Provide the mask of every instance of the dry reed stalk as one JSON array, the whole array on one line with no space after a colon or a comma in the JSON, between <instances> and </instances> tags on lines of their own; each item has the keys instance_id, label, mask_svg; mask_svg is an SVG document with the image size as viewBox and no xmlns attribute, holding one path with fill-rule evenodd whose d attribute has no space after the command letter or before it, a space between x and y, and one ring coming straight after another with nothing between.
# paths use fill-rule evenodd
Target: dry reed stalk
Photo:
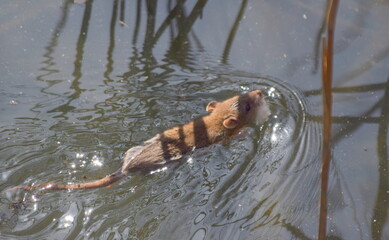
<instances>
[{"instance_id":1,"label":"dry reed stalk","mask_svg":"<svg viewBox=\"0 0 389 240\"><path fill-rule=\"evenodd\" d=\"M331 135L332 113L332 94L331 90L332 86L333 46L333 42L337 8L339 1L337 0L329 0L326 17L327 36L322 35L322 69L323 101L323 144L322 155L321 178L321 186L320 207L319 220L318 239L322 240L326 239L327 217L327 195L329 178L329 174L331 155Z\"/></svg>"}]
</instances>

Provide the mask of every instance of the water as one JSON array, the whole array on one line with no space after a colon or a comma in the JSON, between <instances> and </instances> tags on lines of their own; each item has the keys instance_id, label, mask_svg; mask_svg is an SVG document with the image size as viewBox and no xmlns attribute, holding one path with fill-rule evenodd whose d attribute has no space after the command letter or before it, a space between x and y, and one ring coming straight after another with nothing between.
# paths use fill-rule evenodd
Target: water
<instances>
[{"instance_id":1,"label":"water","mask_svg":"<svg viewBox=\"0 0 389 240\"><path fill-rule=\"evenodd\" d=\"M313 3L292 2L204 1L183 3L181 7L173 1L63 1L25 2L4 2L0 4L0 36L2 44L0 63L0 156L1 190L18 185L31 185L50 181L72 183L98 179L117 170L124 152L168 128L204 114L207 102L224 99L254 89L263 89L267 94L272 114L265 124L252 129L246 138L233 140L228 146L218 145L198 150L184 158L179 164L171 165L151 174L132 174L111 187L91 190L50 192L43 194L20 191L3 193L0 198L0 237L4 239L315 239L317 231L320 185L321 120L320 69L317 64L317 39L325 7L324 0ZM389 102L387 34L388 8L385 2L341 1L335 37L333 154L329 191L329 237L343 239L389 239L388 208L388 116Z\"/></svg>"}]
</instances>

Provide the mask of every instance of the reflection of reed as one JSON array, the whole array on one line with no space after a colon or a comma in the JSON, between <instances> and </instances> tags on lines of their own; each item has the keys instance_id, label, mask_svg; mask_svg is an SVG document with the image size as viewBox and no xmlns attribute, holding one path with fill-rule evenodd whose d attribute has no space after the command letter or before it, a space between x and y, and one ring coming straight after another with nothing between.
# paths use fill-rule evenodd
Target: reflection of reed
<instances>
[{"instance_id":1,"label":"reflection of reed","mask_svg":"<svg viewBox=\"0 0 389 240\"><path fill-rule=\"evenodd\" d=\"M383 90L385 87L387 83L375 83L373 84L362 85L347 87L335 87L330 90L334 93L354 93L367 92ZM304 92L305 97L314 96L320 95L322 90L311 90Z\"/></svg>"},{"instance_id":2,"label":"reflection of reed","mask_svg":"<svg viewBox=\"0 0 389 240\"><path fill-rule=\"evenodd\" d=\"M171 26L171 31L172 35L171 36L173 39L174 35L174 30L172 22L175 18L181 18L183 15L183 5L184 1L178 1L176 6L173 9L169 10L169 14L168 15L162 23L156 32L154 36L153 43L156 44L160 38L163 33L164 33L168 26ZM170 9L170 7L167 8Z\"/></svg>"},{"instance_id":3,"label":"reflection of reed","mask_svg":"<svg viewBox=\"0 0 389 240\"><path fill-rule=\"evenodd\" d=\"M155 0L146 0L147 16L146 28L145 33L145 37L143 47L143 56L145 59L147 63L154 63L155 61L154 57L153 56L152 51L154 43L153 39L154 37L154 33L156 17L157 1Z\"/></svg>"},{"instance_id":4,"label":"reflection of reed","mask_svg":"<svg viewBox=\"0 0 389 240\"><path fill-rule=\"evenodd\" d=\"M387 138L388 140L389 110L389 77L385 88L385 92L382 105L377 140L377 154L379 158L378 167L379 179L375 207L374 205L373 211L373 215L371 221L371 225L372 239L382 239L383 230L385 225L387 225L388 218L389 204L389 196L388 192L389 186L389 173L388 175L389 167L388 145Z\"/></svg>"},{"instance_id":5,"label":"reflection of reed","mask_svg":"<svg viewBox=\"0 0 389 240\"><path fill-rule=\"evenodd\" d=\"M154 0L144 0L147 12L147 17L144 32L144 37L142 51L135 45L138 41L141 29L142 13L142 0L136 1L136 13L132 36L133 50L133 54L130 58L130 71L122 74L125 76L130 76L135 73L133 66L139 66L135 69L137 74L142 73L146 76L150 74L156 64L156 61L153 55L153 49L160 39L163 34L170 28L170 33L173 33L170 45L166 51L166 55L170 60L170 62L174 62L185 68L190 68L187 64L189 40L189 33L197 19L200 17L207 0L198 0L187 16L185 13L185 0L178 0L162 22L160 26L156 28L156 18L158 1ZM79 86L82 75L82 66L85 42L86 42L93 3L93 1L86 1L81 27L76 46L76 55L74 63L73 79L70 87L75 91L70 97L70 101L62 106L68 105L73 99L78 97L82 91ZM114 67L114 62L113 55L115 48L115 30L118 18L123 27L128 25L124 22L125 12L125 0L113 0L111 20L109 30L109 42L107 52L107 63L105 67L104 75L105 81L110 81L110 75L113 71ZM56 45L61 32L67 20L68 9L72 1L65 1L62 17L55 30L51 42L48 43L47 52L44 57L50 58L44 62L50 66L55 64L51 55ZM37 78L42 80L46 76L53 73L46 66L41 69L46 73ZM201 45L200 40L193 35L198 46ZM173 1L168 1L168 8L169 10ZM58 108L52 111L60 111Z\"/></svg>"},{"instance_id":6,"label":"reflection of reed","mask_svg":"<svg viewBox=\"0 0 389 240\"><path fill-rule=\"evenodd\" d=\"M82 76L82 64L84 53L84 48L88 33L90 17L91 17L91 12L92 8L93 0L90 0L85 3L84 13L81 26L79 36L76 45L76 55L74 63L74 70L72 74L73 78L70 88L75 91L68 97L68 101L64 104L48 112L61 112L61 116L63 116L72 109L76 108L69 104L75 99L79 98L80 95L84 90L79 87L80 83L79 81Z\"/></svg>"},{"instance_id":7,"label":"reflection of reed","mask_svg":"<svg viewBox=\"0 0 389 240\"><path fill-rule=\"evenodd\" d=\"M370 84L359 86L338 88L334 88L330 91L340 93L378 91L384 88L385 90L385 94L384 98L379 100L369 109L358 117L342 116L344 117L333 117L333 122L342 124L342 128L332 138L332 142L334 143L353 132L363 124L366 123L379 123L379 130L377 143L378 145L379 167L379 179L378 192L376 200L376 205L373 211L374 213L371 222L372 239L381 239L381 235L383 228L387 221L387 212L389 204L389 200L386 191L389 187L389 179L387 171L388 162L387 145L388 116L389 110L387 106L389 105L389 80L386 83ZM383 51L380 51L373 61L370 61L356 68L357 70L345 74L339 78L338 83L342 85L367 71L373 66L372 62L380 61L388 55L388 48ZM323 214L323 222L319 226L319 239L325 239L325 229L326 221ZM373 112L377 111L381 106L382 110L382 113L380 117L369 117ZM306 96L315 95L320 94L321 90L313 90L305 93ZM325 121L325 113L322 117L308 117L312 120L319 121ZM320 36L324 30L324 27L322 27L317 35ZM320 214L324 213L320 210ZM314 69L316 69L316 62ZM326 20L328 21L328 15ZM327 76L322 77L326 78Z\"/></svg>"},{"instance_id":8,"label":"reflection of reed","mask_svg":"<svg viewBox=\"0 0 389 240\"><path fill-rule=\"evenodd\" d=\"M382 117L376 117L370 116L381 107L383 103L383 99L378 99L376 103L367 110L358 114L361 116L333 116L333 122L336 124L342 124L342 126L335 134L331 140L335 143L341 140L346 136L349 135L364 124L367 123L379 123L381 118ZM332 88L332 93L359 93L375 91L383 90L387 85L387 83L377 83L375 84L371 84L363 85L348 87ZM305 92L304 96L313 96L321 94L321 90L313 90ZM312 121L321 122L322 120L322 116L308 115L308 120Z\"/></svg>"},{"instance_id":9,"label":"reflection of reed","mask_svg":"<svg viewBox=\"0 0 389 240\"><path fill-rule=\"evenodd\" d=\"M78 98L83 91L79 86L80 84L79 80L81 79L82 75L82 64L84 52L84 47L87 37L93 2L93 0L89 1L86 1L85 6L83 18L79 35L76 46L76 55L74 63L74 70L72 74L73 78L70 88L74 90L74 91L68 98L66 103L55 108L47 112L61 112L61 116L64 116L70 110L74 108L74 107L69 106L73 100ZM61 9L63 9L61 18L56 27L55 31L53 32L51 40L46 48L47 50L44 56L48 59L48 65L53 65L55 64L51 55L54 51L55 47L57 46L58 38L66 23L69 9L70 1L65 1L65 6ZM47 74L44 74L38 77L39 80L46 81L48 80L43 79L53 72L46 67L40 70L48 72Z\"/></svg>"},{"instance_id":10,"label":"reflection of reed","mask_svg":"<svg viewBox=\"0 0 389 240\"><path fill-rule=\"evenodd\" d=\"M198 0L192 10L189 14L188 17L184 18L183 15L179 15L178 27L178 31L175 37L171 42L170 48L167 52L167 56L174 62L178 64L184 68L189 68L186 61L187 61L189 55L188 52L189 45L188 38L188 34L191 30L195 22L200 16L208 0Z\"/></svg>"},{"instance_id":11,"label":"reflection of reed","mask_svg":"<svg viewBox=\"0 0 389 240\"><path fill-rule=\"evenodd\" d=\"M156 28L156 18L158 1L154 0L147 0L145 1L147 12L147 16L145 28L145 35L143 43L142 52L135 46L138 41L140 28L142 20L141 15L142 5L142 1L138 0L137 3L132 42L133 46L133 54L130 58L129 71L124 73L123 76L125 79L136 74L142 74L147 76L151 75L153 69L157 63L153 55L153 47L157 44L161 37L170 26L170 32L171 40L170 45L166 51L167 61L173 62L178 64L184 68L191 68L187 65L188 53L188 47L189 43L188 39L188 35L192 28L195 22L199 17L208 0L198 0L188 16L185 16L184 4L186 0L181 0L177 1L175 6L171 9L171 1L168 2L168 7L169 11L167 15L160 25ZM171 71L170 69L166 69L166 72L159 73L158 75L162 76ZM174 20L176 20L176 24L174 24ZM134 66L141 66L141 68Z\"/></svg>"},{"instance_id":12,"label":"reflection of reed","mask_svg":"<svg viewBox=\"0 0 389 240\"><path fill-rule=\"evenodd\" d=\"M125 24L124 25L125 21L125 0L120 0L120 16L119 18L120 22L122 25L123 27Z\"/></svg>"},{"instance_id":13,"label":"reflection of reed","mask_svg":"<svg viewBox=\"0 0 389 240\"><path fill-rule=\"evenodd\" d=\"M188 34L191 30L195 22L202 12L204 7L207 2L207 0L198 0L197 2L190 13L187 18L184 19L184 21L181 21L178 28L178 32L176 37L173 41L173 43L175 42L178 44L183 45L181 44L186 44L185 41L187 38Z\"/></svg>"},{"instance_id":14,"label":"reflection of reed","mask_svg":"<svg viewBox=\"0 0 389 240\"><path fill-rule=\"evenodd\" d=\"M363 117L345 116L339 116L341 117L335 116L333 118L333 122L338 124L342 124L341 130L340 128L333 137L332 140L335 143L343 139L344 137L349 135L364 124L365 123L379 123L380 121L380 117L371 117L369 116L380 108L382 104L382 100L378 100L375 104L366 111L360 114ZM311 115L307 117L309 120L321 122L322 120L322 116L315 116Z\"/></svg>"},{"instance_id":15,"label":"reflection of reed","mask_svg":"<svg viewBox=\"0 0 389 240\"><path fill-rule=\"evenodd\" d=\"M92 7L93 3L93 0L89 0L91 1L86 1L84 11L81 27L78 39L76 45L76 58L74 62L74 69L73 74L74 80L72 81L71 88L75 90L75 92L71 95L70 100L71 102L74 98L78 98L82 91L79 86L79 80L81 79L82 75L82 70L81 72L84 53L84 48L86 40L88 35L89 23L91 16Z\"/></svg>"},{"instance_id":16,"label":"reflection of reed","mask_svg":"<svg viewBox=\"0 0 389 240\"><path fill-rule=\"evenodd\" d=\"M377 187L377 192L376 203L373 212L373 216L371 220L371 225L372 239L381 239L380 234L387 221L387 211L389 207L388 203L389 201L386 191L389 187L388 164L388 145L387 140L389 117L389 110L387 106L389 106L389 80L385 83L371 84L352 87L334 88L333 91L339 93L368 92L373 91L384 90L384 97L376 101L377 102L366 111L359 114L360 117L347 116L333 117L333 122L342 126L332 138L333 143L335 144L346 136L350 135L364 124L369 123L379 124L379 127L377 139L377 153L379 160L378 168L379 178L379 183ZM309 116L308 119L311 120L321 122L323 117L319 116ZM306 92L307 96L320 94L318 90ZM370 116L379 109L381 108L381 116L377 117Z\"/></svg>"},{"instance_id":17,"label":"reflection of reed","mask_svg":"<svg viewBox=\"0 0 389 240\"><path fill-rule=\"evenodd\" d=\"M136 17L134 31L132 42L132 43L134 46L137 42L138 37L139 29L141 18L142 3L141 0L137 0Z\"/></svg>"},{"instance_id":18,"label":"reflection of reed","mask_svg":"<svg viewBox=\"0 0 389 240\"><path fill-rule=\"evenodd\" d=\"M110 74L112 74L114 61L113 60L113 51L115 47L115 32L117 16L118 4L118 0L114 0L113 3L112 13L110 25L109 39L109 43L107 53L107 60L106 69L104 73L104 78L105 76L106 81L110 81Z\"/></svg>"},{"instance_id":19,"label":"reflection of reed","mask_svg":"<svg viewBox=\"0 0 389 240\"><path fill-rule=\"evenodd\" d=\"M387 214L389 207L389 200L386 191L389 187L388 164L388 145L387 140L389 117L389 79L386 83L372 84L352 87L338 88L334 88L333 91L340 93L366 92L384 90L384 97L376 101L377 102L366 111L359 114L361 116L357 117L349 116L333 117L333 123L342 124L342 128L337 131L332 140L335 143L350 135L365 123L374 123L379 125L377 140L377 153L379 160L378 168L379 178L378 191L375 206L373 210L373 215L371 222L372 239L381 239L380 233L382 233L383 227L387 221ZM323 118L320 116L309 116L310 120L321 122ZM370 116L379 109L381 108L381 116L377 117ZM307 95L316 94L316 90L308 93Z\"/></svg>"},{"instance_id":20,"label":"reflection of reed","mask_svg":"<svg viewBox=\"0 0 389 240\"><path fill-rule=\"evenodd\" d=\"M296 239L305 240L310 240L310 238L304 234L304 233L300 228L296 227L289 223L283 223L283 225Z\"/></svg>"},{"instance_id":21,"label":"reflection of reed","mask_svg":"<svg viewBox=\"0 0 389 240\"><path fill-rule=\"evenodd\" d=\"M234 39L240 22L244 14L247 4L248 1L246 0L242 0L241 6L235 21L230 31L225 47L223 53L222 59L222 63L227 63L228 57L229 56L232 45Z\"/></svg>"},{"instance_id":22,"label":"reflection of reed","mask_svg":"<svg viewBox=\"0 0 389 240\"><path fill-rule=\"evenodd\" d=\"M58 82L59 81L45 79L48 77L48 76L59 71L60 70L54 69L51 68L56 64L52 55L53 54L58 43L58 39L67 21L68 14L68 10L70 5L70 1L65 1L64 6L60 9L62 9L60 18L55 27L48 44L45 48L46 51L43 56L46 60L42 62L45 66L40 69L41 71L45 72L45 73L38 76L37 79L41 81L47 82L51 82L47 88L49 88L54 84ZM57 95L58 94L47 92L46 91L46 87L41 90L46 93L53 95Z\"/></svg>"},{"instance_id":23,"label":"reflection of reed","mask_svg":"<svg viewBox=\"0 0 389 240\"><path fill-rule=\"evenodd\" d=\"M342 84L344 84L343 85L359 76L360 76L368 71L373 67L375 63L379 62L388 57L389 53L389 47L386 47L385 49L379 50L377 54L372 57L367 61L363 64L355 68L356 69L350 72L346 72L345 74L341 75L337 81L337 83Z\"/></svg>"},{"instance_id":24,"label":"reflection of reed","mask_svg":"<svg viewBox=\"0 0 389 240\"><path fill-rule=\"evenodd\" d=\"M156 76L160 79L173 70L159 66L163 70L153 73L157 63L152 50L164 34L168 34L171 40L165 52L163 61L176 64L185 69L192 70L189 63L192 40L197 46L201 47L201 40L193 32L192 28L201 15L208 0L198 0L192 9L185 9L185 0L167 1L168 13L159 26L156 20L158 3L162 4L156 0L136 0L136 8L128 8L135 10L135 17L132 30L132 53L129 59L128 71L121 75L125 79L135 76ZM382 107L382 117L370 117L371 113L383 106L388 106L388 83L377 83L351 87L333 88L333 93L377 91L386 87L384 99L381 99L367 111L363 113L363 118L350 116L334 117L333 122L343 124L342 129L333 138L334 142L338 141L346 134L354 131L364 123L379 123L380 133L378 137L380 162L379 166L380 182L373 219L379 220L372 224L372 231L375 238L385 224L387 216L382 214L383 209L388 209L388 205L383 204L383 201L389 202L384 190L388 188L388 176L385 167L388 163L387 148L387 124L381 119L388 119L388 110ZM80 87L80 80L82 76L82 67L84 52L92 9L93 1L86 1L80 32L77 42L72 84L70 88L75 91L68 97L68 102L52 110L52 112L61 112L64 116L69 110L71 101L79 97L83 90ZM114 70L114 58L116 26L119 21L125 23L125 0L113 0L112 12L109 30L109 41L106 53L106 64L104 74L105 83L111 81L111 75ZM54 30L44 55L45 60L41 69L45 73L39 76L37 80L48 81L46 78L59 70L53 69L55 62L52 55L55 50L61 33L67 21L68 11L71 1L65 1L61 16ZM223 63L227 63L242 17L245 13L248 1L242 0L235 20L229 31L221 57ZM368 62L356 70L345 74L338 79L343 83L360 75L372 67L372 62ZM386 49L377 55L375 62L379 61L387 57L389 51ZM305 96L321 95L321 90L313 90L305 93ZM322 121L322 116L309 116L307 120ZM233 178L229 181L225 181L225 185L221 186L221 190L229 188ZM146 10L147 16L142 19L142 3ZM288 224L283 225L289 230L298 228ZM141 41L143 33L144 37L141 49L136 44ZM216 193L214 199L225 197ZM297 236L304 238L303 232L299 232ZM143 91L142 86L136 86L138 91ZM150 84L155 78L146 78ZM245 165L243 164L240 172L243 172ZM146 19L146 25L141 23ZM298 63L293 65L299 67ZM52 84L56 83L53 79Z\"/></svg>"}]
</instances>

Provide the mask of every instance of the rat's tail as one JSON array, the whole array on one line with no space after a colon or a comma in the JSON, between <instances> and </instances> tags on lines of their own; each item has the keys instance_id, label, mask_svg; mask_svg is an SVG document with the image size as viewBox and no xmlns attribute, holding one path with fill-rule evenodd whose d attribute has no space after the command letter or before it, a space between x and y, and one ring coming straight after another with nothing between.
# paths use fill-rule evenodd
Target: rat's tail
<instances>
[{"instance_id":1,"label":"rat's tail","mask_svg":"<svg viewBox=\"0 0 389 240\"><path fill-rule=\"evenodd\" d=\"M5 190L8 191L22 189L29 191L36 190L34 189L51 190L58 190L79 189L90 189L110 186L111 185L116 182L122 178L126 175L119 170L119 171L98 180L84 183L72 184L59 184L51 182L41 184L37 184L32 186L18 186Z\"/></svg>"}]
</instances>

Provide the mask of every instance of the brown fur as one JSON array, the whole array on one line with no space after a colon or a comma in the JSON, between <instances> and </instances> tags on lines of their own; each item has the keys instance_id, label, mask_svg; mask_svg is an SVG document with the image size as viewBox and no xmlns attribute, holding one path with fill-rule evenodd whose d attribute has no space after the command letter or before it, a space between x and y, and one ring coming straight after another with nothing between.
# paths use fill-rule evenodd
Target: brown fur
<instances>
[{"instance_id":1,"label":"brown fur","mask_svg":"<svg viewBox=\"0 0 389 240\"><path fill-rule=\"evenodd\" d=\"M266 119L269 112L265 101L260 90L255 90L248 93L238 96L233 97L222 102L217 102L213 101L209 103L206 109L210 114L197 118L190 122L167 130L147 141L142 145L131 148L124 155L121 167L118 171L99 180L85 183L65 185L67 184L46 183L30 186L18 186L10 189L20 189L31 190L41 188L51 190L80 189L95 188L108 186L119 180L130 172L137 171L148 171L160 167L170 161L178 160L185 154L198 148L203 148L215 143L221 142L226 143L244 127L258 120L258 117Z\"/></svg>"}]
</instances>

